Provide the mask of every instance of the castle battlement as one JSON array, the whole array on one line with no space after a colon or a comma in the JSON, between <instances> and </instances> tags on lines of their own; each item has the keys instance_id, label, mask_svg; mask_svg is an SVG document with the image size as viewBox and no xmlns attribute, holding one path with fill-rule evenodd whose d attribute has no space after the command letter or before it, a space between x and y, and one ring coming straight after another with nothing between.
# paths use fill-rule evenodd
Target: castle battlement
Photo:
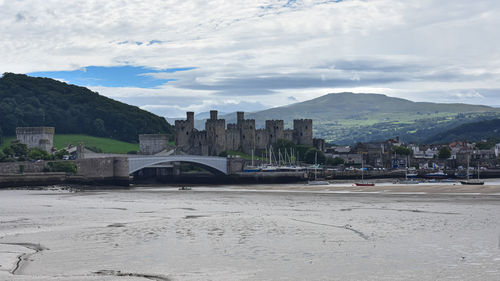
<instances>
[{"instance_id":1,"label":"castle battlement","mask_svg":"<svg viewBox=\"0 0 500 281\"><path fill-rule=\"evenodd\" d=\"M244 112L237 112L237 123L226 124L224 119L218 119L218 112L213 109L210 113L210 119L206 120L204 131L197 131L193 128L194 120L192 119L195 113L187 113L188 120L179 120L175 121L176 131L176 144L179 149L187 153L193 154L210 155L218 155L220 152L228 150L238 150L250 154L252 150L261 149L266 149L271 145L276 144L279 139L284 139L292 141L298 144L309 145L313 145L312 132L312 119L296 119L293 123L294 125L293 130L284 129L284 120L266 120L266 125L265 129L256 129L255 124L255 119L244 119Z\"/></svg>"}]
</instances>

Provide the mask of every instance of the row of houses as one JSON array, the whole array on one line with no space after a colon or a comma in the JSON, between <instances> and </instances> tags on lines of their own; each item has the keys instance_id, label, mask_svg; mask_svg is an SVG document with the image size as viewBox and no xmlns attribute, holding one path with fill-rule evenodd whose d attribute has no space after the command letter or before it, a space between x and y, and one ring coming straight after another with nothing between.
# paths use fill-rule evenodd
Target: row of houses
<instances>
[{"instance_id":1,"label":"row of houses","mask_svg":"<svg viewBox=\"0 0 500 281\"><path fill-rule=\"evenodd\" d=\"M500 143L490 149L478 149L476 144L463 141L456 141L448 144L440 145L429 144L429 145L406 144L397 138L379 142L375 142L359 143L353 146L330 146L325 149L325 156L331 158L342 158L347 165L359 166L362 162L368 167L392 169L397 168L410 167L414 167L418 169L447 168L455 169L466 166L469 160L470 166L495 167L500 163L498 160L500 155ZM446 159L439 159L439 151L443 146L449 148L451 156ZM396 154L394 147L404 147L411 153L410 155Z\"/></svg>"}]
</instances>

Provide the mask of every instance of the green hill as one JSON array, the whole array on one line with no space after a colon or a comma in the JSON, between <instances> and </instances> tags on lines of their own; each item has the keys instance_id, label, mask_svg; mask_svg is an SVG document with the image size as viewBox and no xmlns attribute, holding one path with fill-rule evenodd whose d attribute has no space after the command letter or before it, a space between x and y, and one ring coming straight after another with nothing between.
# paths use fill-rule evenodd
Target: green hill
<instances>
[{"instance_id":1,"label":"green hill","mask_svg":"<svg viewBox=\"0 0 500 281\"><path fill-rule=\"evenodd\" d=\"M455 140L465 140L475 142L487 139L500 137L500 119L493 119L490 120L475 122L461 125L455 128L441 132L427 139L425 143L444 143L451 142Z\"/></svg>"},{"instance_id":2,"label":"green hill","mask_svg":"<svg viewBox=\"0 0 500 281\"><path fill-rule=\"evenodd\" d=\"M284 119L286 127L292 127L293 119L310 118L314 120L314 135L339 144L351 144L357 142L363 142L388 139L397 136L401 137L406 141L421 142L441 131L467 123L500 117L500 109L478 105L456 104L445 104L422 102L414 102L399 98L394 98L379 94L366 94L338 93L336 94L328 94L315 99L282 107L273 108L262 111L247 114L246 118L256 119L256 127L263 127L265 119ZM228 122L235 122L235 113L224 116Z\"/></svg>"},{"instance_id":3,"label":"green hill","mask_svg":"<svg viewBox=\"0 0 500 281\"><path fill-rule=\"evenodd\" d=\"M138 142L138 134L149 133L173 133L172 126L163 118L134 106L125 104L100 95L86 88L68 84L47 78L36 78L21 74L5 73L0 80L0 131L5 136L15 135L15 128L27 126L55 126L57 134L82 134L115 139L130 142Z\"/></svg>"}]
</instances>

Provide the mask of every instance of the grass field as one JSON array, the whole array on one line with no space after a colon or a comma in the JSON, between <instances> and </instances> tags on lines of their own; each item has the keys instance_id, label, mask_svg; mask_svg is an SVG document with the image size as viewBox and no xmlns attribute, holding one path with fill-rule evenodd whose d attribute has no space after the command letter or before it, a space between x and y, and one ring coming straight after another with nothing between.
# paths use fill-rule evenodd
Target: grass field
<instances>
[{"instance_id":1,"label":"grass field","mask_svg":"<svg viewBox=\"0 0 500 281\"><path fill-rule=\"evenodd\" d=\"M84 135L57 135L57 133L54 137L54 147L58 149L65 148L69 144L76 146L79 142L83 142L86 147L95 147L101 149L103 153L119 153L124 154L130 151L139 151L139 144L128 143L126 142L105 138L96 137Z\"/></svg>"},{"instance_id":2,"label":"grass field","mask_svg":"<svg viewBox=\"0 0 500 281\"><path fill-rule=\"evenodd\" d=\"M84 135L70 135L56 134L54 137L54 147L58 149L65 148L69 144L76 146L79 142L83 142L86 147L95 147L101 149L103 153L115 153L124 154L130 151L139 151L139 144L128 143L126 142L105 138L96 137ZM2 149L10 144L11 141L15 139L15 137L5 137L3 143L0 145L0 149Z\"/></svg>"}]
</instances>

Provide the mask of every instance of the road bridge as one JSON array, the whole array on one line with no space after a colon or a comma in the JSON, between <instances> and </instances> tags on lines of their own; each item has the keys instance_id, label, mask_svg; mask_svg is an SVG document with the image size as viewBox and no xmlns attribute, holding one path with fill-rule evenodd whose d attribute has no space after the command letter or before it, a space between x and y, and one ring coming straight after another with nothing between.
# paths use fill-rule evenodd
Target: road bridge
<instances>
[{"instance_id":1,"label":"road bridge","mask_svg":"<svg viewBox=\"0 0 500 281\"><path fill-rule=\"evenodd\" d=\"M128 155L129 169L129 174L131 174L146 167L161 163L182 162L191 163L203 166L215 172L221 173L227 175L228 173L227 158L223 157L204 156L192 155L173 155L165 156L143 155Z\"/></svg>"}]
</instances>

